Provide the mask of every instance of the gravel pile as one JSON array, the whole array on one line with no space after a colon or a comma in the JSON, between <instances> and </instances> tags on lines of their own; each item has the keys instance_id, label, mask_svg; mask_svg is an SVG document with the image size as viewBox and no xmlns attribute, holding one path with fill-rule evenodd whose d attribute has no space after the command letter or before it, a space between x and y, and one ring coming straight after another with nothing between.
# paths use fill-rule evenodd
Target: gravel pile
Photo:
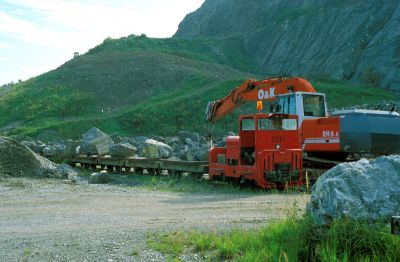
<instances>
[{"instance_id":1,"label":"gravel pile","mask_svg":"<svg viewBox=\"0 0 400 262\"><path fill-rule=\"evenodd\" d=\"M0 177L10 176L15 177L42 177L61 178L74 179L76 173L72 168L65 164L61 165L56 164L47 159L40 156L35 153L27 147L9 138L0 136Z\"/></svg>"}]
</instances>

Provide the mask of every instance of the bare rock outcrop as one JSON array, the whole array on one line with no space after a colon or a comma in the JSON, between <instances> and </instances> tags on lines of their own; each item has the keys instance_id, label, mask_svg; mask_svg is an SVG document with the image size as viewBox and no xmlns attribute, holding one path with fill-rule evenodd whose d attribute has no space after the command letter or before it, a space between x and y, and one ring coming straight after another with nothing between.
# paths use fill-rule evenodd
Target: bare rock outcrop
<instances>
[{"instance_id":1,"label":"bare rock outcrop","mask_svg":"<svg viewBox=\"0 0 400 262\"><path fill-rule=\"evenodd\" d=\"M309 77L317 77L326 76L337 79L348 79L359 82L363 82L391 89L399 90L400 72L400 0L390 0L378 2L373 0L340 1L324 0L290 1L286 0L275 1L267 0L249 1L245 0L206 0L201 8L185 17L174 37L178 38L197 39L207 38L228 39L232 42L241 41L245 51L249 56L255 71L261 72L268 75L283 74L303 75Z\"/></svg>"}]
</instances>

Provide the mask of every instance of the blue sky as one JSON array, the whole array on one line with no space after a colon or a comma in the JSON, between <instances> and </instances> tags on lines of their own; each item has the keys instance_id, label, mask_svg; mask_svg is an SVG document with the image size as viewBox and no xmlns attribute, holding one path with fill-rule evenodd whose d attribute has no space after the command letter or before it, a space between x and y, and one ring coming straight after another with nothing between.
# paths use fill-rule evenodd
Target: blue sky
<instances>
[{"instance_id":1,"label":"blue sky","mask_svg":"<svg viewBox=\"0 0 400 262\"><path fill-rule=\"evenodd\" d=\"M0 0L0 85L13 81L24 80L56 68L73 57L74 52L85 53L89 49L99 44L107 37L117 38L133 34L139 35L143 33L150 37L157 37L162 38L171 36L176 32L179 23L187 13L192 12L201 6L204 0L116 0L112 1L100 0Z\"/></svg>"}]
</instances>

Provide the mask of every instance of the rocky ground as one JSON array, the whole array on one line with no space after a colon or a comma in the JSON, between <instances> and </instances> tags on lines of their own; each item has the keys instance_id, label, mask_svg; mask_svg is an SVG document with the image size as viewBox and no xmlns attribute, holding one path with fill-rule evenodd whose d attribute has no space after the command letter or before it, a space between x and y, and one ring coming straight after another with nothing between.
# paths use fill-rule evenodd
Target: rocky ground
<instances>
[{"instance_id":1,"label":"rocky ground","mask_svg":"<svg viewBox=\"0 0 400 262\"><path fill-rule=\"evenodd\" d=\"M288 194L260 193L193 193L187 194L144 190L139 187L133 187L110 185L95 185L83 183L74 183L68 180L21 178L9 178L0 179L0 260L7 261L160 261L167 260L162 254L146 248L146 234L153 232L198 228L208 230L224 230L232 228L256 227L285 216L296 207L302 212L310 197L304 193ZM194 254L189 260L198 260Z\"/></svg>"}]
</instances>

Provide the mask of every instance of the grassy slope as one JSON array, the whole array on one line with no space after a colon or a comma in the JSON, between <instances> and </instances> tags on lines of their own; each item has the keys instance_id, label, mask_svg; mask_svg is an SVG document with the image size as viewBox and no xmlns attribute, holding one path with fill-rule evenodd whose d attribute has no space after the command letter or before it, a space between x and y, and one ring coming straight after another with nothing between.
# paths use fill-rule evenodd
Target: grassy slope
<instances>
[{"instance_id":1,"label":"grassy slope","mask_svg":"<svg viewBox=\"0 0 400 262\"><path fill-rule=\"evenodd\" d=\"M163 94L180 87L188 86L193 89L202 88L203 83L216 83L226 80L244 77L249 75L227 65L231 64L239 68L250 68L240 42L235 40L229 41L218 41L212 40L192 41L169 39L151 39L144 37L129 36L118 40L106 39L104 43L92 49L86 54L67 62L57 69L22 83L17 84L4 95L0 95L0 127L18 120L25 120L24 131L43 128L50 123L99 117L99 113L106 108L111 108L111 111L116 112L135 105L149 98Z\"/></svg>"},{"instance_id":2,"label":"grassy slope","mask_svg":"<svg viewBox=\"0 0 400 262\"><path fill-rule=\"evenodd\" d=\"M118 132L124 135L141 134L155 134L164 135L173 134L182 129L193 130L206 133L204 126L204 113L207 102L224 96L234 87L247 78L261 78L252 73L242 73L241 69L252 69L241 42L235 39L221 41L214 40L151 39L144 37L131 36L116 40L108 39L82 56L66 63L57 69L25 82L16 84L12 90L0 98L0 127L18 120L24 120L24 125L14 130L11 134L22 134L35 135L43 130L50 129L59 131L68 137L77 137L92 126L96 126L109 133ZM326 81L315 81L314 85L318 91L326 93L330 107L338 108L355 104L373 104L381 101L393 99L393 94L381 89ZM254 104L244 106L242 110L225 118L216 125L216 131L236 130L238 112L253 112ZM111 108L111 113L101 113L103 108Z\"/></svg>"},{"instance_id":3,"label":"grassy slope","mask_svg":"<svg viewBox=\"0 0 400 262\"><path fill-rule=\"evenodd\" d=\"M96 126L109 133L118 132L124 135L145 134L171 135L182 129L206 133L208 129L204 128L204 113L207 102L224 96L234 87L240 84L243 80L222 80L218 82L203 78L196 78L173 90L168 93L153 97L143 102L115 113L98 114L91 117L83 117L76 119L66 120L61 122L57 119L35 122L29 127L15 130L19 133L35 134L44 128L56 130L69 137L77 137L92 126ZM357 86L341 83L317 82L313 83L318 91L326 93L329 105L336 108L360 104L360 97L363 103L373 104L385 100L393 99L393 94L382 92L382 89L362 86ZM239 113L255 111L255 105L248 103L243 109L235 112L219 122L215 127L215 132L223 132L237 129L237 117ZM376 96L377 92L381 95Z\"/></svg>"},{"instance_id":4,"label":"grassy slope","mask_svg":"<svg viewBox=\"0 0 400 262\"><path fill-rule=\"evenodd\" d=\"M295 219L290 218L259 229L247 230L236 230L220 234L195 231L189 232L178 231L173 233L159 235L155 234L149 235L148 242L149 247L163 252L170 255L171 260L178 260L179 255L198 253L205 257L207 261L223 261L227 260L240 261L369 261L397 261L400 256L400 238L390 234L390 229L384 223L370 224L343 219L332 223L329 228L315 225L310 218Z\"/></svg>"}]
</instances>

